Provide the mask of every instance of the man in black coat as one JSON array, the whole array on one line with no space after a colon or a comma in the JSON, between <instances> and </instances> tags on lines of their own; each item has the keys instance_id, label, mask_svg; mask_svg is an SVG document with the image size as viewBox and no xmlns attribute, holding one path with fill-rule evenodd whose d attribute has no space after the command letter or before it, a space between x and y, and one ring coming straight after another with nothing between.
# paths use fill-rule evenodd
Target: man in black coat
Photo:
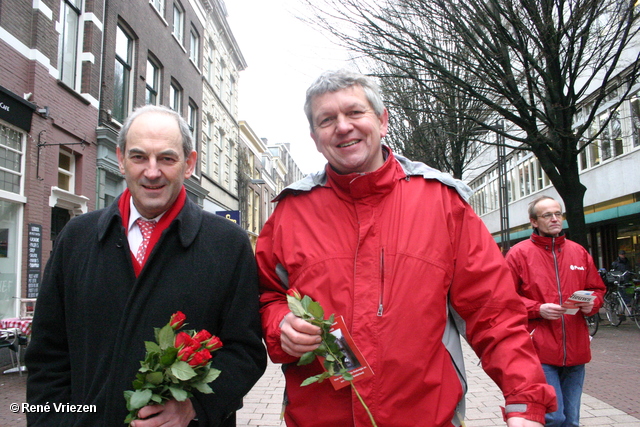
<instances>
[{"instance_id":1,"label":"man in black coat","mask_svg":"<svg viewBox=\"0 0 640 427\"><path fill-rule=\"evenodd\" d=\"M121 130L117 150L120 168L127 182L127 189L110 207L82 215L71 220L58 237L46 267L33 322L31 341L25 356L28 370L27 400L33 410L26 414L30 426L121 426L128 412L123 392L129 389L145 354L144 341L154 341L154 329L166 325L172 313L183 311L190 329L208 331L223 341L223 348L213 353L212 366L222 372L210 385L214 394L194 393L193 397L182 402L170 400L163 405L146 406L139 411L133 427L178 426L235 426L235 413L242 405L242 399L264 372L267 357L261 340L256 266L246 232L232 222L204 211L186 197L184 182L193 173L197 159L188 125L178 114L165 107L145 106L133 111ZM148 237L145 225L137 219L153 221Z\"/></svg>"}]
</instances>

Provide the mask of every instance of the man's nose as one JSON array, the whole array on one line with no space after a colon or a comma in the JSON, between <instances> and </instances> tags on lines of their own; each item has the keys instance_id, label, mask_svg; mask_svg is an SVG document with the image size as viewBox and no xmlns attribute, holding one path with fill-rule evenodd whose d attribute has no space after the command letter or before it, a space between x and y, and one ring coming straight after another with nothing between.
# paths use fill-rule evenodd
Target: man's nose
<instances>
[{"instance_id":1,"label":"man's nose","mask_svg":"<svg viewBox=\"0 0 640 427\"><path fill-rule=\"evenodd\" d=\"M352 121L345 115L341 114L336 118L336 131L339 133L345 133L351 130L353 125Z\"/></svg>"},{"instance_id":2,"label":"man's nose","mask_svg":"<svg viewBox=\"0 0 640 427\"><path fill-rule=\"evenodd\" d=\"M159 167L158 163L155 158L150 158L149 161L147 168L145 170L145 176L150 179L154 179L160 177L161 175L161 171Z\"/></svg>"}]
</instances>

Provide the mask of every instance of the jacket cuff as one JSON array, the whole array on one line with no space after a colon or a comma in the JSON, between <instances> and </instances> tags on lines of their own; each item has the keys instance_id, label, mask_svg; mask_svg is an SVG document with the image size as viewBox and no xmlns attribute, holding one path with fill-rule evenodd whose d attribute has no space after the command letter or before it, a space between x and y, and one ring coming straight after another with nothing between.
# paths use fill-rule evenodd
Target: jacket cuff
<instances>
[{"instance_id":1,"label":"jacket cuff","mask_svg":"<svg viewBox=\"0 0 640 427\"><path fill-rule=\"evenodd\" d=\"M508 404L504 407L501 407L503 415L503 419L506 423L506 419L513 417L520 417L543 424L545 424L545 418L546 408L544 405L536 403L529 402L527 403L516 403Z\"/></svg>"}]
</instances>

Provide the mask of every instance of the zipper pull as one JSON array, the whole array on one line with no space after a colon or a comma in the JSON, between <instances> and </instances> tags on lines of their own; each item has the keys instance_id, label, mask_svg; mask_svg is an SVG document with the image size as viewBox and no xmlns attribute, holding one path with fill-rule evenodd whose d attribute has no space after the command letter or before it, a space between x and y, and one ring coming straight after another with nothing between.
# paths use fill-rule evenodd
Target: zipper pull
<instances>
[{"instance_id":1,"label":"zipper pull","mask_svg":"<svg viewBox=\"0 0 640 427\"><path fill-rule=\"evenodd\" d=\"M379 307L377 312L377 316L380 317L383 315L383 308L384 310L383 304L379 304Z\"/></svg>"}]
</instances>

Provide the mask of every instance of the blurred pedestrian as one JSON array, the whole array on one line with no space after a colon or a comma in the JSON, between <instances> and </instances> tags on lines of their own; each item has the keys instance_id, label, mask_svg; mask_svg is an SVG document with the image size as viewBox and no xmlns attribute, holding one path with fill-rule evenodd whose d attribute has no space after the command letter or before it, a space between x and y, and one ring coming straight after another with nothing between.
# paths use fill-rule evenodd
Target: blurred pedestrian
<instances>
[{"instance_id":1,"label":"blurred pedestrian","mask_svg":"<svg viewBox=\"0 0 640 427\"><path fill-rule=\"evenodd\" d=\"M579 427L580 403L585 373L585 364L591 360L590 339L585 317L597 313L603 302L605 287L590 254L580 245L567 239L562 229L563 216L560 204L551 197L541 196L529 204L529 216L533 231L530 238L513 246L507 254L506 258L513 274L517 290L528 311L528 329L542 365L548 383L555 388L558 402L558 410L546 415L546 427ZM596 299L590 302L577 303L581 310L571 316L562 305L574 292L579 290L593 291Z\"/></svg>"}]
</instances>

